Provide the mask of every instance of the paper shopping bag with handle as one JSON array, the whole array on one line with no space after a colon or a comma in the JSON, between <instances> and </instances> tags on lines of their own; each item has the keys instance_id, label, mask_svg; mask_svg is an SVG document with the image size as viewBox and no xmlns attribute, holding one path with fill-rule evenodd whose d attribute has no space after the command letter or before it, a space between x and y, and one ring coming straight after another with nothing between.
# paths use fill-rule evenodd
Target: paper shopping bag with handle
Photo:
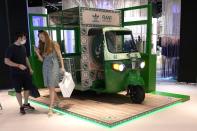
<instances>
[{"instance_id":1,"label":"paper shopping bag with handle","mask_svg":"<svg viewBox=\"0 0 197 131\"><path fill-rule=\"evenodd\" d=\"M67 72L66 73L65 71L64 76L62 80L59 84L60 89L62 93L63 97L70 97L74 89L75 85L74 81L73 81L71 73Z\"/></svg>"}]
</instances>

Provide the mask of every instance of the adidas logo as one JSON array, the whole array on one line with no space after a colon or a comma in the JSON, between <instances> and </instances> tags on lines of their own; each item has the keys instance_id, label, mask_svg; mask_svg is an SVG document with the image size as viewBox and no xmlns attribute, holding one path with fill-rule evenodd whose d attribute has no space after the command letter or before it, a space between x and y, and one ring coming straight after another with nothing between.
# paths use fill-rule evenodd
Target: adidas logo
<instances>
[{"instance_id":1,"label":"adidas logo","mask_svg":"<svg viewBox=\"0 0 197 131\"><path fill-rule=\"evenodd\" d=\"M93 22L99 22L98 19L99 17L100 16L95 13L96 14L92 15L93 19Z\"/></svg>"}]
</instances>

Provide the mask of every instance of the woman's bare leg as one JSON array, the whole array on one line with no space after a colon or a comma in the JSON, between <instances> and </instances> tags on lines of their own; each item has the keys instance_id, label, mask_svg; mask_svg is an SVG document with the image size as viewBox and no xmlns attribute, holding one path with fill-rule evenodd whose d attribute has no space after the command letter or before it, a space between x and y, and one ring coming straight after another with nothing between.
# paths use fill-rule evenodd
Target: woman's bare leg
<instances>
[{"instance_id":1,"label":"woman's bare leg","mask_svg":"<svg viewBox=\"0 0 197 131\"><path fill-rule=\"evenodd\" d=\"M55 88L53 87L49 87L50 101L49 110L48 115L51 116L52 116L53 112L52 110L54 105L55 97Z\"/></svg>"},{"instance_id":2,"label":"woman's bare leg","mask_svg":"<svg viewBox=\"0 0 197 131\"><path fill-rule=\"evenodd\" d=\"M60 101L60 98L58 96L56 90L55 93L55 99L56 101Z\"/></svg>"}]
</instances>

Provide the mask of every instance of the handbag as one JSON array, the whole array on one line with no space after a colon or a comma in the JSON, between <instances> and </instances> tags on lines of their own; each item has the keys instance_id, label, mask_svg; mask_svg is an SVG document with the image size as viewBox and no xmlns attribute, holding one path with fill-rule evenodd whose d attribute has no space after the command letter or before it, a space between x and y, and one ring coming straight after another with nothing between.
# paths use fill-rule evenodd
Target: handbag
<instances>
[{"instance_id":1,"label":"handbag","mask_svg":"<svg viewBox=\"0 0 197 131\"><path fill-rule=\"evenodd\" d=\"M37 86L36 88L33 84L29 91L30 95L31 96L35 98L41 97L40 96L40 94L37 88Z\"/></svg>"},{"instance_id":2,"label":"handbag","mask_svg":"<svg viewBox=\"0 0 197 131\"><path fill-rule=\"evenodd\" d=\"M32 77L31 75L26 76L30 78L28 79L32 79L31 80L30 86L31 85L29 89L29 95L35 98L41 97L40 96L40 94L37 87L33 84Z\"/></svg>"},{"instance_id":3,"label":"handbag","mask_svg":"<svg viewBox=\"0 0 197 131\"><path fill-rule=\"evenodd\" d=\"M62 81L58 84L62 93L63 97L70 97L74 89L75 85L75 84L72 77L71 73L67 72L65 72L63 77Z\"/></svg>"}]
</instances>

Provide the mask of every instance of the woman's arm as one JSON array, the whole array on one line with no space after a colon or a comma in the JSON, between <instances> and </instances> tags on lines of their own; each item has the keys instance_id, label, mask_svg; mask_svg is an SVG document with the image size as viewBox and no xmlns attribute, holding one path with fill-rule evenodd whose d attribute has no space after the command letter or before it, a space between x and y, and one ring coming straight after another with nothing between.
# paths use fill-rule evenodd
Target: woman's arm
<instances>
[{"instance_id":1,"label":"woman's arm","mask_svg":"<svg viewBox=\"0 0 197 131\"><path fill-rule=\"evenodd\" d=\"M64 71L65 70L64 66L63 59L60 48L58 43L55 43L54 46L54 48L56 52L61 65L61 67Z\"/></svg>"},{"instance_id":2,"label":"woman's arm","mask_svg":"<svg viewBox=\"0 0 197 131\"><path fill-rule=\"evenodd\" d=\"M38 48L34 47L34 50L36 54L37 55L39 60L42 62L43 62L43 58L40 54L40 52Z\"/></svg>"}]
</instances>

